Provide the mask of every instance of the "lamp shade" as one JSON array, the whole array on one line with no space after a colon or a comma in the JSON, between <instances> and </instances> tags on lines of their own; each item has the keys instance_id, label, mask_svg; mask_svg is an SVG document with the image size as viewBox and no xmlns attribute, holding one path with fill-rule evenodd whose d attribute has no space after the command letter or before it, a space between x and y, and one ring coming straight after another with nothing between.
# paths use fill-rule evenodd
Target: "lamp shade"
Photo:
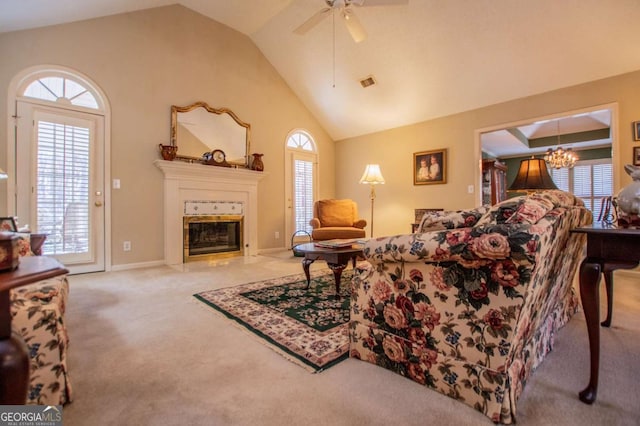
<instances>
[{"instance_id":1,"label":"lamp shade","mask_svg":"<svg viewBox=\"0 0 640 426\"><path fill-rule=\"evenodd\" d=\"M533 158L522 160L516 177L511 185L508 189L514 191L522 190L527 191L558 189L550 176L544 160L542 159Z\"/></svg>"},{"instance_id":2,"label":"lamp shade","mask_svg":"<svg viewBox=\"0 0 640 426\"><path fill-rule=\"evenodd\" d=\"M377 164L367 164L364 172L359 182L359 183L364 184L373 184L371 185L380 184L384 184L385 181L381 173L380 166Z\"/></svg>"}]
</instances>

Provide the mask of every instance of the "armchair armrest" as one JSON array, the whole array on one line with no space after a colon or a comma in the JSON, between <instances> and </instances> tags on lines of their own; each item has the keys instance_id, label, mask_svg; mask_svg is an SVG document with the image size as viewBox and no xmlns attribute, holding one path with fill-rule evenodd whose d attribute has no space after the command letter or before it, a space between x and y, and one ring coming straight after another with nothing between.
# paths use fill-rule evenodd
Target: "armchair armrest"
<instances>
[{"instance_id":1,"label":"armchair armrest","mask_svg":"<svg viewBox=\"0 0 640 426\"><path fill-rule=\"evenodd\" d=\"M360 220L355 221L353 225L353 227L357 228L362 229L366 226L367 223L366 220L362 219L358 219Z\"/></svg>"},{"instance_id":2,"label":"armchair armrest","mask_svg":"<svg viewBox=\"0 0 640 426\"><path fill-rule=\"evenodd\" d=\"M539 234L530 232L531 224L513 225L500 224L477 227L458 228L449 230L439 230L422 233L399 235L369 240L365 245L363 251L366 258L372 263L397 262L430 262L435 263L451 261L463 263L478 263L482 264L488 261L509 259L518 264L533 264L539 249Z\"/></svg>"},{"instance_id":3,"label":"armchair armrest","mask_svg":"<svg viewBox=\"0 0 640 426\"><path fill-rule=\"evenodd\" d=\"M319 219L314 217L309 221L309 225L314 229L320 228L321 224L319 220Z\"/></svg>"}]
</instances>

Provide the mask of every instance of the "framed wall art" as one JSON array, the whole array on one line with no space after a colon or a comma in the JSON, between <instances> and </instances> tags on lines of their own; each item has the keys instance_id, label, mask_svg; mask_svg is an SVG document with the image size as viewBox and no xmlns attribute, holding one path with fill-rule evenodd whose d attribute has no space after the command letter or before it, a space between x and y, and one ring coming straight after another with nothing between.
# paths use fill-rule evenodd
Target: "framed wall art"
<instances>
[{"instance_id":1,"label":"framed wall art","mask_svg":"<svg viewBox=\"0 0 640 426\"><path fill-rule=\"evenodd\" d=\"M17 232L17 228L16 223L13 217L0 217L0 231L6 231Z\"/></svg>"},{"instance_id":2,"label":"framed wall art","mask_svg":"<svg viewBox=\"0 0 640 426\"><path fill-rule=\"evenodd\" d=\"M426 151L418 152L413 154L413 177L414 185L442 184L446 183L447 169L447 149L442 149L438 150Z\"/></svg>"},{"instance_id":3,"label":"framed wall art","mask_svg":"<svg viewBox=\"0 0 640 426\"><path fill-rule=\"evenodd\" d=\"M640 166L640 147L633 147L633 165L638 166Z\"/></svg>"},{"instance_id":4,"label":"framed wall art","mask_svg":"<svg viewBox=\"0 0 640 426\"><path fill-rule=\"evenodd\" d=\"M634 140L636 141L640 141L640 121L636 121L634 122L633 123L633 130Z\"/></svg>"}]
</instances>

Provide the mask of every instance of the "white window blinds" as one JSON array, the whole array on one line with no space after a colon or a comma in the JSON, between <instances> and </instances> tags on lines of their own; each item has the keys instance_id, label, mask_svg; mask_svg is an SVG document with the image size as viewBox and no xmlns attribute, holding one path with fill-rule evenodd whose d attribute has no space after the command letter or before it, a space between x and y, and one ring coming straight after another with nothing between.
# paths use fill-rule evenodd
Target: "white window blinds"
<instances>
[{"instance_id":1,"label":"white window blinds","mask_svg":"<svg viewBox=\"0 0 640 426\"><path fill-rule=\"evenodd\" d=\"M604 160L581 161L573 168L551 169L551 175L553 180L559 189L570 192L579 197L584 201L586 207L597 217L603 198L613 195L613 179L611 159L602 159Z\"/></svg>"},{"instance_id":2,"label":"white window blinds","mask_svg":"<svg viewBox=\"0 0 640 426\"><path fill-rule=\"evenodd\" d=\"M313 162L295 159L294 164L294 189L295 211L295 231L303 230L310 233L312 229L308 222L313 218L313 206L314 202L313 195Z\"/></svg>"},{"instance_id":3,"label":"white window blinds","mask_svg":"<svg viewBox=\"0 0 640 426\"><path fill-rule=\"evenodd\" d=\"M43 248L43 254L52 255L70 253L85 253L88 249L89 231L90 227L88 206L89 200L89 162L90 132L88 128L44 121L37 121L37 180L36 199L38 228L49 235Z\"/></svg>"}]
</instances>

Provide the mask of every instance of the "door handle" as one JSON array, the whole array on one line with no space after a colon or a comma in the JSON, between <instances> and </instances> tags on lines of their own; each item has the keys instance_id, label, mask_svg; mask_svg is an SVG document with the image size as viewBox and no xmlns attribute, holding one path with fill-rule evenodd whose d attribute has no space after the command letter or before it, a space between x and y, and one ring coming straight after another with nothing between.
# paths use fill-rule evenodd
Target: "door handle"
<instances>
[{"instance_id":1,"label":"door handle","mask_svg":"<svg viewBox=\"0 0 640 426\"><path fill-rule=\"evenodd\" d=\"M100 201L96 201L95 204L96 207L100 207L104 204Z\"/></svg>"}]
</instances>

